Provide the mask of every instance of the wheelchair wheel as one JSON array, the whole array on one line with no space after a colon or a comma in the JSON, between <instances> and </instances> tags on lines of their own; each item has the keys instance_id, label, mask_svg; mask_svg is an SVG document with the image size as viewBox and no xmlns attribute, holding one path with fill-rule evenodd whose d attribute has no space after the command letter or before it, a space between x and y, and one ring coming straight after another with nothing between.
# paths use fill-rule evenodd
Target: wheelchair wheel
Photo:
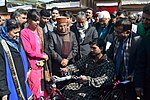
<instances>
[{"instance_id":1,"label":"wheelchair wheel","mask_svg":"<svg viewBox=\"0 0 150 100\"><path fill-rule=\"evenodd\" d=\"M102 100L124 100L124 96L122 90L118 89L113 89L115 90L110 91L105 95L102 97Z\"/></svg>"}]
</instances>

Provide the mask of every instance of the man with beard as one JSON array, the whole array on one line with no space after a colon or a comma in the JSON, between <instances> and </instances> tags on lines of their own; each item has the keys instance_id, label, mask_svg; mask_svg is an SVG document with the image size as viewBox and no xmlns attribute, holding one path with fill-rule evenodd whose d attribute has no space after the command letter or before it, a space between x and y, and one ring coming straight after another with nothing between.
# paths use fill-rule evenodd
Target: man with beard
<instances>
[{"instance_id":1,"label":"man with beard","mask_svg":"<svg viewBox=\"0 0 150 100\"><path fill-rule=\"evenodd\" d=\"M140 36L136 36L136 34L131 31L132 27L132 23L129 19L125 18L127 19L121 19L116 22L114 27L115 33L115 38L113 42L107 52L107 54L113 61L116 67L116 79L121 81L130 80L132 81L126 88L127 88L126 97L127 100L135 100L135 94L133 82L133 77L134 67L136 55L137 47L141 39Z\"/></svg>"},{"instance_id":2,"label":"man with beard","mask_svg":"<svg viewBox=\"0 0 150 100\"><path fill-rule=\"evenodd\" d=\"M94 27L90 25L89 25L87 20L86 15L85 13L81 11L82 12L78 12L77 17L77 22L72 25L70 29L75 33L78 43L79 50L77 51L79 51L77 56L76 60L78 60L84 56L89 54L88 53L90 52L90 49L89 42L95 40L93 39L98 38L98 34L95 28L96 27Z\"/></svg>"},{"instance_id":3,"label":"man with beard","mask_svg":"<svg viewBox=\"0 0 150 100\"><path fill-rule=\"evenodd\" d=\"M150 11L150 8L148 8L149 6L148 5L144 7L143 10L142 20L141 21L138 25L138 29L137 30L139 35L143 37L149 35L150 33L150 13L149 15ZM149 3L149 5L150 5L150 4Z\"/></svg>"},{"instance_id":4,"label":"man with beard","mask_svg":"<svg viewBox=\"0 0 150 100\"><path fill-rule=\"evenodd\" d=\"M141 100L145 100L149 100L150 96L150 51L149 53L150 49L150 3L146 5L143 9L142 22L145 29L145 38L144 36L141 42L137 52L138 52L137 55L135 67L135 87L137 96L142 97L143 95L143 99L141 97Z\"/></svg>"},{"instance_id":5,"label":"man with beard","mask_svg":"<svg viewBox=\"0 0 150 100\"><path fill-rule=\"evenodd\" d=\"M21 26L21 28L22 30L25 26L26 21L27 23L27 11L23 9L19 9L21 8L18 9L14 11L16 12L14 12L9 16L13 19L15 19L20 22Z\"/></svg>"},{"instance_id":6,"label":"man with beard","mask_svg":"<svg viewBox=\"0 0 150 100\"><path fill-rule=\"evenodd\" d=\"M91 50L91 51L88 55L83 57L78 61L75 64L67 66L66 68L62 68L62 72L68 72L74 75L78 76L78 79L75 81L66 86L64 93L65 100L98 100L99 96L100 89L103 85L104 87L111 84L114 74L114 64L108 58L105 54L105 42L101 39L95 39L89 43Z\"/></svg>"}]
</instances>

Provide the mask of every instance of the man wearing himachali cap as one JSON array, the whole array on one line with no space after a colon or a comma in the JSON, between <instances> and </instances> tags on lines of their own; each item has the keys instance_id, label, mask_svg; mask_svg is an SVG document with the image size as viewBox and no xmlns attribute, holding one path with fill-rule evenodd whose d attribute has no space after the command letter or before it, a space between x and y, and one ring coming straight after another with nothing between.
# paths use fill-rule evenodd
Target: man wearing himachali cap
<instances>
[{"instance_id":1,"label":"man wearing himachali cap","mask_svg":"<svg viewBox=\"0 0 150 100\"><path fill-rule=\"evenodd\" d=\"M50 33L49 32L48 44L48 48L46 48L52 51L51 57L52 55L52 73L53 75L62 76L60 70L60 68L67 66L69 64L74 62L74 58L77 54L78 50L78 47L76 39L75 34L69 30L68 26L67 17L61 16L56 19L57 21L57 29Z\"/></svg>"}]
</instances>

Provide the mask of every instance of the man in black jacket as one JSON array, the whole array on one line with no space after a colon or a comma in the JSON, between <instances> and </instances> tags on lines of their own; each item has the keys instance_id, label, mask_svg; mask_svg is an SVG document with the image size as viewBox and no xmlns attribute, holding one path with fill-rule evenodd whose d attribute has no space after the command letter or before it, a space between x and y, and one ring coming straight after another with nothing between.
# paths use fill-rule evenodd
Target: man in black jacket
<instances>
[{"instance_id":1,"label":"man in black jacket","mask_svg":"<svg viewBox=\"0 0 150 100\"><path fill-rule=\"evenodd\" d=\"M139 97L143 96L143 99L141 100L149 100L150 96L150 31L147 30L146 36L144 37L140 43L137 53L137 57L135 65L135 87L136 87L135 89L138 97L139 95ZM150 4L148 4L144 7L143 12L143 17L142 22L144 22L144 27L145 25L147 29L150 29Z\"/></svg>"},{"instance_id":2,"label":"man in black jacket","mask_svg":"<svg viewBox=\"0 0 150 100\"><path fill-rule=\"evenodd\" d=\"M107 52L108 56L113 60L116 67L116 79L122 81L126 80L131 79L131 82L133 78L134 66L134 61L136 57L136 53L137 47L139 43L141 38L135 34L131 31L132 25L131 21L128 19L121 19L116 22L114 27L115 33L115 38L112 44ZM125 99L130 100L134 100L135 98L135 92L133 87L133 83L131 83L131 86L130 84L128 88L127 86L127 94L126 92L127 98Z\"/></svg>"}]
</instances>

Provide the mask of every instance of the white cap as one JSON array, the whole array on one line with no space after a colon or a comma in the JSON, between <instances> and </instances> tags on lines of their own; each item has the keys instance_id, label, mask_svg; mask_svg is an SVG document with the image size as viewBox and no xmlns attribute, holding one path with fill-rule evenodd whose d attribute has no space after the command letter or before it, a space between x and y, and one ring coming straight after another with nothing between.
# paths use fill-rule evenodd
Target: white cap
<instances>
[{"instance_id":1,"label":"white cap","mask_svg":"<svg viewBox=\"0 0 150 100\"><path fill-rule=\"evenodd\" d=\"M98 17L99 19L104 18L111 18L110 15L111 14L107 11L102 11L98 13Z\"/></svg>"},{"instance_id":2,"label":"white cap","mask_svg":"<svg viewBox=\"0 0 150 100\"><path fill-rule=\"evenodd\" d=\"M137 13L139 14L137 15L142 16L143 12L143 11Z\"/></svg>"}]
</instances>

